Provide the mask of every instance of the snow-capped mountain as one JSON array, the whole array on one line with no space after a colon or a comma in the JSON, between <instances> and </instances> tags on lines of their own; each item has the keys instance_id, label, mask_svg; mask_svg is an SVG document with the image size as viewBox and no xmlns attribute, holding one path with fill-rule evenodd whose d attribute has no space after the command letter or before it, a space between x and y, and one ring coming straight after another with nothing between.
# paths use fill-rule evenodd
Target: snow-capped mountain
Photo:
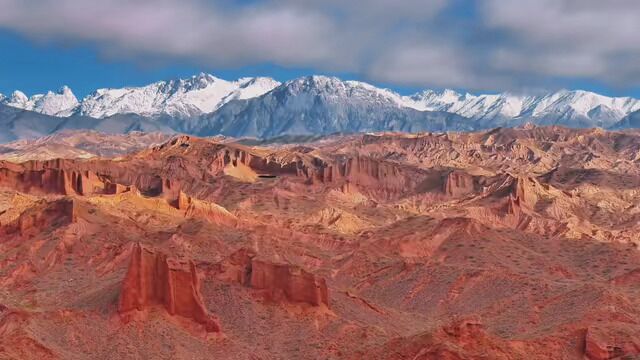
<instances>
[{"instance_id":1,"label":"snow-capped mountain","mask_svg":"<svg viewBox=\"0 0 640 360\"><path fill-rule=\"evenodd\" d=\"M637 128L640 128L640 109L629 114L613 126L610 128L617 130Z\"/></svg>"},{"instance_id":2,"label":"snow-capped mountain","mask_svg":"<svg viewBox=\"0 0 640 360\"><path fill-rule=\"evenodd\" d=\"M261 95L281 84L270 78L243 78L236 81L228 81L217 78L211 75L203 73L188 79L183 79L157 82L147 86L116 89L99 89L82 100L78 113L82 115L98 118L102 118L118 114L131 113L146 116L166 115L182 119L186 119L215 111L222 105L234 99L245 99Z\"/></svg>"},{"instance_id":3,"label":"snow-capped mountain","mask_svg":"<svg viewBox=\"0 0 640 360\"><path fill-rule=\"evenodd\" d=\"M287 135L328 134L338 132L386 131L407 131L470 130L472 125L468 120L455 114L435 111L420 111L406 106L402 97L391 91L377 88L365 83L353 81L343 81L335 77L311 76L292 80L259 97L240 101L229 102L213 113L200 119L198 133L202 135L222 134L232 136L250 136L264 138Z\"/></svg>"},{"instance_id":4,"label":"snow-capped mountain","mask_svg":"<svg viewBox=\"0 0 640 360\"><path fill-rule=\"evenodd\" d=\"M611 127L629 114L640 109L640 100L627 97L613 98L590 92L563 90L543 95L527 96L508 93L478 95L462 94L452 90L434 91L429 89L410 96L402 96L390 90L378 88L365 82L348 81L322 76L311 76L303 79L313 79L315 88L338 97L349 96L350 101L368 101L374 103L394 104L399 108L409 108L420 111L450 112L473 120L475 128L486 128L496 126L514 126L529 122L541 125L558 124L573 127ZM267 93L281 85L278 81L267 77L245 78L234 81L223 80L212 75L202 73L190 78L156 82L147 86L97 90L79 102L68 87L64 87L56 93L50 92L44 95L35 95L30 98L20 91L15 91L10 98L0 95L0 103L18 108L55 116L81 115L101 119L116 115L133 114L148 117L162 117L167 125L180 131L196 131L202 125L197 123L201 115L213 113L230 101L255 98ZM288 82L293 84L301 78Z\"/></svg>"},{"instance_id":5,"label":"snow-capped mountain","mask_svg":"<svg viewBox=\"0 0 640 360\"><path fill-rule=\"evenodd\" d=\"M119 114L135 114L149 117L163 115L183 119L188 119L207 113L211 113L224 104L235 99L245 99L261 95L280 85L276 80L264 77L244 78L234 81L220 79L208 74L202 73L191 78L157 82L143 87L129 87L118 89L98 89L79 102L70 89L65 86L55 93L49 92L43 95L34 95L30 98L20 91L15 90L11 97L0 96L1 103L12 107L60 117L68 117L74 115L81 115L100 119Z\"/></svg>"},{"instance_id":6,"label":"snow-capped mountain","mask_svg":"<svg viewBox=\"0 0 640 360\"><path fill-rule=\"evenodd\" d=\"M22 92L17 90L8 98L4 97L0 97L0 102L11 107L37 112L42 114L62 117L71 116L79 104L78 100L73 93L68 87L65 86L55 93L50 91L46 94L42 94L34 95L29 98Z\"/></svg>"},{"instance_id":7,"label":"snow-capped mountain","mask_svg":"<svg viewBox=\"0 0 640 360\"><path fill-rule=\"evenodd\" d=\"M422 131L477 130L501 126L518 126L529 122L536 125L562 125L570 127L586 127L623 128L640 126L637 115L640 110L640 100L628 97L620 98L607 97L592 92L564 90L544 95L527 96L507 93L484 95L463 94L452 90L435 91L427 90L411 96L402 96L393 91L357 81L344 81L335 77L313 76L298 78L282 84L270 78L244 78L234 81L223 80L208 74L200 74L191 78L157 82L146 86L117 89L99 89L79 102L68 87L64 87L57 92L28 97L18 90L9 97L0 96L0 142L46 135L66 129L90 129L111 133L128 133L134 131L182 132L197 135L211 135L250 136L264 138L285 135L318 135L337 132L380 131Z\"/></svg>"},{"instance_id":8,"label":"snow-capped mountain","mask_svg":"<svg viewBox=\"0 0 640 360\"><path fill-rule=\"evenodd\" d=\"M541 125L548 124L559 124L574 127L592 126L609 127L614 124L633 111L640 109L640 100L627 97L615 98L603 96L592 92L563 90L553 93L536 96L525 96L506 93L494 95L481 95L461 94L451 90L445 90L441 92L429 90L404 98L406 105L419 110L432 110L452 112L471 119L477 122L477 126L483 127L516 125L528 122L533 122Z\"/></svg>"}]
</instances>

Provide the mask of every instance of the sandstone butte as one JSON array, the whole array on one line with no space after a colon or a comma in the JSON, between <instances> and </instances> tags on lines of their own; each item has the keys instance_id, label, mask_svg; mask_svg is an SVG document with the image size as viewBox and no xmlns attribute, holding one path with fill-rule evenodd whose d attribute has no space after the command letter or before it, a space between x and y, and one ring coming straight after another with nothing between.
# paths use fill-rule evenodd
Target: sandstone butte
<instances>
[{"instance_id":1,"label":"sandstone butte","mask_svg":"<svg viewBox=\"0 0 640 360\"><path fill-rule=\"evenodd\" d=\"M248 146L239 141L178 136L144 150L127 140L136 151L113 159L42 159L34 153L33 160L17 163L0 161L0 359L485 359L632 359L640 356L640 133L554 127L528 127L471 133L361 134L329 137L303 144Z\"/></svg>"},{"instance_id":2,"label":"sandstone butte","mask_svg":"<svg viewBox=\"0 0 640 360\"><path fill-rule=\"evenodd\" d=\"M122 315L135 310L142 311L153 305L162 305L170 315L179 315L193 320L205 326L206 331L212 332L221 330L216 320L211 317L204 305L200 291L200 282L193 262L181 262L169 258L164 254L151 251L137 244L133 248L131 260L126 276L123 281L118 303L118 310Z\"/></svg>"}]
</instances>

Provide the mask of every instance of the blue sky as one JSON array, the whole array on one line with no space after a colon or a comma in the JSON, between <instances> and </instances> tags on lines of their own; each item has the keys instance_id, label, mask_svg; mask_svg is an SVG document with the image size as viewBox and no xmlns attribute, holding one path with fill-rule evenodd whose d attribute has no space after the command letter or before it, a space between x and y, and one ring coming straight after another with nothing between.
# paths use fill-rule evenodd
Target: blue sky
<instances>
[{"instance_id":1,"label":"blue sky","mask_svg":"<svg viewBox=\"0 0 640 360\"><path fill-rule=\"evenodd\" d=\"M260 0L250 1L218 0L141 0L134 2L115 0L92 2L77 0L5 0L0 18L0 93L7 94L18 88L29 95L69 85L80 98L97 88L143 85L151 82L208 72L227 79L249 76L270 76L282 81L309 74L322 74L366 81L407 94L426 88L438 89L447 88L473 92L539 92L563 88L591 90L609 95L640 97L640 43L635 39L640 31L640 1L615 0L605 6L594 0L517 0L506 2L495 0L371 0L360 2L366 6L335 0Z\"/></svg>"},{"instance_id":2,"label":"blue sky","mask_svg":"<svg viewBox=\"0 0 640 360\"><path fill-rule=\"evenodd\" d=\"M74 43L69 44L46 41L35 41L11 31L0 30L0 78L0 94L10 95L16 89L30 95L54 91L65 85L70 87L78 97L83 97L98 88L132 86L142 86L155 81L189 77L204 71L229 80L243 77L266 76L283 81L306 75L321 73L337 76L344 79L361 79L357 75L338 72L324 72L308 68L287 68L267 63L238 67L214 67L203 65L196 65L188 61L172 59L159 59L157 63L146 63L137 59L119 59L103 56L95 45ZM387 85L395 90L408 93L418 91L417 87Z\"/></svg>"},{"instance_id":3,"label":"blue sky","mask_svg":"<svg viewBox=\"0 0 640 360\"><path fill-rule=\"evenodd\" d=\"M16 88L28 94L40 93L58 89L64 85L71 87L78 96L83 96L100 87L115 87L143 85L160 80L191 76L200 72L211 72L228 79L263 74L280 78L285 78L303 75L306 71L284 70L275 66L259 65L237 69L215 69L194 65L184 61L162 61L156 64L148 64L135 60L120 60L103 56L96 47L89 44L70 44L35 41L9 31L0 31L0 51L3 55L0 59L0 93L9 94Z\"/></svg>"}]
</instances>

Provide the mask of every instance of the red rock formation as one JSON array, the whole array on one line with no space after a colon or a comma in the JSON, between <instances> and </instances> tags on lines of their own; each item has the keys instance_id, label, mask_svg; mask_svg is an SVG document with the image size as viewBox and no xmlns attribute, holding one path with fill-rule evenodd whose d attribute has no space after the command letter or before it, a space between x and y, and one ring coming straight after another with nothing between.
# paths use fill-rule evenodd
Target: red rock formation
<instances>
[{"instance_id":1,"label":"red rock formation","mask_svg":"<svg viewBox=\"0 0 640 360\"><path fill-rule=\"evenodd\" d=\"M391 197L405 190L413 188L416 184L418 179L411 179L411 175L404 172L401 167L392 162L356 155L334 159L314 157L308 154L300 154L280 156L276 153L261 155L250 152L248 148L229 146L214 159L208 167L214 173L219 173L227 166L245 165L260 175L282 176L287 175L305 178L309 183L329 184L347 181L360 186L385 197Z\"/></svg>"},{"instance_id":2,"label":"red rock formation","mask_svg":"<svg viewBox=\"0 0 640 360\"><path fill-rule=\"evenodd\" d=\"M132 257L127 274L123 282L118 305L119 313L124 314L134 310L141 311L150 306L163 305L170 315L177 315L192 319L198 323L203 324L208 332L219 332L220 328L217 322L208 312L204 305L200 292L200 285L195 266L193 262L182 262L172 259L161 253L152 251L136 244L133 250Z\"/></svg>"},{"instance_id":3,"label":"red rock formation","mask_svg":"<svg viewBox=\"0 0 640 360\"><path fill-rule=\"evenodd\" d=\"M124 156L118 159L0 164L0 183L31 193L17 200L12 189L0 189L0 221L7 227L24 212L12 235L0 234L0 302L29 314L29 323L9 322L18 331L11 341L0 328L0 358L31 359L44 359L22 340L34 338L63 358L214 358L468 359L567 359L606 358L622 354L635 355L638 336L640 267L640 132L593 134L588 130L533 130L501 129L475 134L387 134L383 136L348 135L299 146L246 147L190 137L157 151ZM123 278L132 243L140 240L163 247L165 255L196 259L197 270L207 274L200 298L193 264L176 262L159 253L139 248L121 295L122 320L148 316L200 328L210 322L204 304L225 316L226 341L209 341L177 327L144 322L114 332L112 322L96 313L110 305L114 275ZM79 220L67 227L68 215L46 214L46 203L60 193L73 193ZM242 217L242 226L225 227L206 224L214 203L223 204ZM130 188L131 194L84 199L75 195L103 191L95 178L109 184L104 193L118 193ZM267 307L251 301L251 294L285 302ZM328 288L343 289L331 299L332 314L327 314ZM475 321L448 323L454 318L483 320L485 329ZM368 225L353 233L342 222L359 227L360 220ZM259 258L250 250L241 250L228 257L231 249L261 249ZM287 259L297 266L274 263L274 258ZM257 174L277 175L277 179L261 179ZM325 283L314 274L331 274ZM158 196L154 199L136 199L137 188L143 197ZM255 181L240 181L246 171ZM318 213L327 221L312 223ZM473 190L466 174L473 174ZM169 209L165 201L182 210Z\"/></svg>"},{"instance_id":4,"label":"red rock formation","mask_svg":"<svg viewBox=\"0 0 640 360\"><path fill-rule=\"evenodd\" d=\"M220 280L228 282L237 283L247 286L250 286L251 280L251 261L256 255L256 253L249 249L243 248L231 254L228 259L218 264L215 273L215 277Z\"/></svg>"},{"instance_id":5,"label":"red rock formation","mask_svg":"<svg viewBox=\"0 0 640 360\"><path fill-rule=\"evenodd\" d=\"M521 203L520 197L509 195L507 205L507 212L506 210L507 215L509 215L520 216L522 212Z\"/></svg>"},{"instance_id":6,"label":"red rock formation","mask_svg":"<svg viewBox=\"0 0 640 360\"><path fill-rule=\"evenodd\" d=\"M212 223L229 225L234 227L237 223L237 218L227 210L225 208L214 203L198 200L191 197L180 191L178 196L177 209L185 211L185 216L190 217L194 217L206 219Z\"/></svg>"},{"instance_id":7,"label":"red rock formation","mask_svg":"<svg viewBox=\"0 0 640 360\"><path fill-rule=\"evenodd\" d=\"M70 173L70 180L71 188L79 195L88 195L104 193L107 185L105 181L98 177L95 173L89 171L85 171L75 172L76 171Z\"/></svg>"},{"instance_id":8,"label":"red rock formation","mask_svg":"<svg viewBox=\"0 0 640 360\"><path fill-rule=\"evenodd\" d=\"M324 305L329 306L328 292L325 280L300 268L287 264L275 264L253 258L251 262L251 273L250 284L252 288L263 290L269 299L277 299L283 295L287 300L295 302L304 302L316 306Z\"/></svg>"},{"instance_id":9,"label":"red rock formation","mask_svg":"<svg viewBox=\"0 0 640 360\"><path fill-rule=\"evenodd\" d=\"M587 330L585 338L585 354L589 359L596 360L600 360L617 359L625 356L640 355L640 332L630 324L608 324L601 326L590 326Z\"/></svg>"},{"instance_id":10,"label":"red rock formation","mask_svg":"<svg viewBox=\"0 0 640 360\"><path fill-rule=\"evenodd\" d=\"M478 321L455 321L434 331L403 338L397 338L384 345L381 351L370 358L399 360L404 359L427 360L459 360L482 359L523 359L527 358L522 350L514 347L509 343L499 338L489 335ZM529 358L540 358L535 355Z\"/></svg>"},{"instance_id":11,"label":"red rock formation","mask_svg":"<svg viewBox=\"0 0 640 360\"><path fill-rule=\"evenodd\" d=\"M475 319L462 319L464 320L455 321L448 325L442 328L442 331L447 334L447 335L462 341L468 341L476 338L480 336L485 334L485 329L483 325L479 320Z\"/></svg>"},{"instance_id":12,"label":"red rock formation","mask_svg":"<svg viewBox=\"0 0 640 360\"><path fill-rule=\"evenodd\" d=\"M76 210L74 201L71 199L62 199L50 202L41 202L39 206L33 207L21 214L14 220L6 224L0 224L0 234L8 235L17 233L22 236L24 236L33 231L41 230L55 223L59 226L65 223L67 224L76 221Z\"/></svg>"},{"instance_id":13,"label":"red rock formation","mask_svg":"<svg viewBox=\"0 0 640 360\"><path fill-rule=\"evenodd\" d=\"M466 195L472 193L474 190L474 180L472 176L468 174L463 172L453 171L447 175L444 191L446 195L453 197L458 197Z\"/></svg>"},{"instance_id":14,"label":"red rock formation","mask_svg":"<svg viewBox=\"0 0 640 360\"><path fill-rule=\"evenodd\" d=\"M37 162L30 162L19 165L9 165L5 163L5 167L0 168L0 186L8 187L22 192L33 193L55 194L68 195L78 195L107 194L117 191L113 186L118 186L104 177L99 176L94 172L86 170L82 171L62 168L56 168L48 167L48 162L44 164Z\"/></svg>"},{"instance_id":15,"label":"red rock formation","mask_svg":"<svg viewBox=\"0 0 640 360\"><path fill-rule=\"evenodd\" d=\"M304 172L304 166L299 159L288 159L281 161L274 156L262 156L254 154L247 148L236 145L229 145L221 148L217 155L209 165L209 170L214 173L221 173L226 166L231 166L235 167L242 165L249 167L257 173L261 175L274 175L278 176L285 175L292 175L301 176Z\"/></svg>"},{"instance_id":16,"label":"red rock formation","mask_svg":"<svg viewBox=\"0 0 640 360\"><path fill-rule=\"evenodd\" d=\"M530 208L534 208L538 200L538 192L536 188L541 185L535 180L529 177L518 177L513 180L513 196L518 200L520 204L525 204Z\"/></svg>"},{"instance_id":17,"label":"red rock formation","mask_svg":"<svg viewBox=\"0 0 640 360\"><path fill-rule=\"evenodd\" d=\"M109 182L105 183L105 194L112 195L120 194L131 190L131 187L115 183L114 183Z\"/></svg>"},{"instance_id":18,"label":"red rock formation","mask_svg":"<svg viewBox=\"0 0 640 360\"><path fill-rule=\"evenodd\" d=\"M215 277L220 280L237 283L262 291L266 298L273 301L284 300L294 302L303 302L314 306L329 305L328 292L325 280L298 267L288 264L277 264L256 258L256 253L252 250L243 248L231 254L224 262L218 263L215 272Z\"/></svg>"}]
</instances>

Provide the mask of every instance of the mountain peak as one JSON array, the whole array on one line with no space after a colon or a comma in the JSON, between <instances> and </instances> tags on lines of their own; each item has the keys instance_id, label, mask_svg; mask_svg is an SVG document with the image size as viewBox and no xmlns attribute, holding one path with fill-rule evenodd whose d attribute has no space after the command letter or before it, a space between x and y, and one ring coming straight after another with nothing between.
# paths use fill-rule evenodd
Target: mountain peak
<instances>
[{"instance_id":1,"label":"mountain peak","mask_svg":"<svg viewBox=\"0 0 640 360\"><path fill-rule=\"evenodd\" d=\"M242 99L261 95L281 84L272 79L262 78L258 81L253 78L245 78L235 81L228 81L207 73L202 72L188 78L157 82L147 86L118 89L102 89L86 97L81 104L81 114L97 118L103 118L118 114L130 113L139 115L150 116L167 115L179 119L188 119L212 112L227 102L236 99Z\"/></svg>"},{"instance_id":2,"label":"mountain peak","mask_svg":"<svg viewBox=\"0 0 640 360\"><path fill-rule=\"evenodd\" d=\"M58 91L57 94L62 95L75 97L74 93L72 91L67 85L63 85Z\"/></svg>"},{"instance_id":3,"label":"mountain peak","mask_svg":"<svg viewBox=\"0 0 640 360\"><path fill-rule=\"evenodd\" d=\"M237 80L241 85L243 87L256 84L269 85L273 87L274 88L280 85L280 82L272 78L266 77L244 77Z\"/></svg>"},{"instance_id":4,"label":"mountain peak","mask_svg":"<svg viewBox=\"0 0 640 360\"><path fill-rule=\"evenodd\" d=\"M65 86L55 93L50 91L43 95L41 94L34 95L30 98L26 96L23 92L17 90L13 92L11 98L7 99L0 99L3 104L20 109L32 111L48 115L59 116L69 116L73 114L75 108L80 104L69 88Z\"/></svg>"},{"instance_id":5,"label":"mountain peak","mask_svg":"<svg viewBox=\"0 0 640 360\"><path fill-rule=\"evenodd\" d=\"M309 75L311 76L306 76L294 79L289 81L288 84L298 84L308 86L320 87L327 86L333 84L342 84L342 81L336 77L332 77L320 75Z\"/></svg>"},{"instance_id":6,"label":"mountain peak","mask_svg":"<svg viewBox=\"0 0 640 360\"><path fill-rule=\"evenodd\" d=\"M18 90L14 90L11 96L10 103L15 104L19 104L26 103L29 99L26 95L26 94L21 91Z\"/></svg>"},{"instance_id":7,"label":"mountain peak","mask_svg":"<svg viewBox=\"0 0 640 360\"><path fill-rule=\"evenodd\" d=\"M192 78L190 78L196 82L204 84L209 84L218 81L223 80L212 75L207 73L202 72L197 75L192 76Z\"/></svg>"}]
</instances>

